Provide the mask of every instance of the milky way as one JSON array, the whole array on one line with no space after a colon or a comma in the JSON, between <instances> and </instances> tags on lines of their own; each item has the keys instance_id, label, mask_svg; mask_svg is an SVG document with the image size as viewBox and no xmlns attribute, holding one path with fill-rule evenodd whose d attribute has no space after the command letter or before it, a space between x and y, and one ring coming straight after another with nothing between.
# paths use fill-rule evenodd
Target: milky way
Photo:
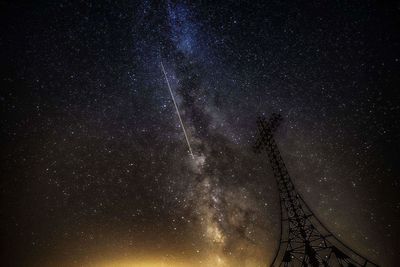
<instances>
[{"instance_id":1,"label":"milky way","mask_svg":"<svg viewBox=\"0 0 400 267\"><path fill-rule=\"evenodd\" d=\"M372 1L347 2L273 1L122 1L113 3L60 1L30 4L2 3L1 74L1 178L2 212L1 232L5 266L266 266L274 256L279 238L279 198L275 179L265 155L254 154L251 148L255 140L257 114L280 113L284 119L276 133L277 143L296 187L322 222L345 243L383 266L395 266L399 259L399 163L395 154L399 149L399 98L396 92L399 85L399 8L394 4L379 4ZM167 77L183 122L179 119L166 83ZM184 125L193 153L192 158L181 126ZM161 61L165 68L166 78L160 67Z\"/></svg>"}]
</instances>

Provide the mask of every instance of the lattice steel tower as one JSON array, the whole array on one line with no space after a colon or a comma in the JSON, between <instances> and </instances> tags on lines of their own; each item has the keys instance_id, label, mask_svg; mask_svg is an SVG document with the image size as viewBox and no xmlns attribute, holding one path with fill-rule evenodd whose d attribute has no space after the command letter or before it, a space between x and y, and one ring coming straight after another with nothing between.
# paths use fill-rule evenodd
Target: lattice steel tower
<instances>
[{"instance_id":1,"label":"lattice steel tower","mask_svg":"<svg viewBox=\"0 0 400 267\"><path fill-rule=\"evenodd\" d=\"M295 189L279 151L273 136L273 133L282 119L280 115L273 113L268 123L264 117L257 118L258 136L254 149L257 153L266 150L278 185L280 198L281 216L281 233L279 247L271 266L275 267L282 266L288 267L307 266L313 267L328 266L338 266L347 267L362 266L367 267L378 266L357 253L337 239L318 219Z\"/></svg>"}]
</instances>

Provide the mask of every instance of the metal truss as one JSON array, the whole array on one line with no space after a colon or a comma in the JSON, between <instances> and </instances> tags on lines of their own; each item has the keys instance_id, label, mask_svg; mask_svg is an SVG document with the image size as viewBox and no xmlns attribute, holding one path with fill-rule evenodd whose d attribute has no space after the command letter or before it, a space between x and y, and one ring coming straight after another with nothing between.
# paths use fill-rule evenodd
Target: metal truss
<instances>
[{"instance_id":1,"label":"metal truss","mask_svg":"<svg viewBox=\"0 0 400 267\"><path fill-rule=\"evenodd\" d=\"M254 146L255 152L260 153L266 150L275 177L277 181L280 196L281 218L281 231L278 251L270 267L292 267L303 266L318 267L322 266L359 267L367 267L378 266L354 251L343 243L331 233L315 215L300 195L296 190L285 165L273 136L273 133L283 119L279 114L273 114L267 123L265 117L258 117L257 121L258 133L258 137Z\"/></svg>"}]
</instances>

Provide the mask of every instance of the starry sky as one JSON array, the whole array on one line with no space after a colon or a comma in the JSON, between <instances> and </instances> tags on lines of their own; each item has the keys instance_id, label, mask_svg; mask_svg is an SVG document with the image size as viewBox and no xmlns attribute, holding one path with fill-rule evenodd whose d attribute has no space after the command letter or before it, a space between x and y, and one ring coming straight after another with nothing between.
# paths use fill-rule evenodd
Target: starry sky
<instances>
[{"instance_id":1,"label":"starry sky","mask_svg":"<svg viewBox=\"0 0 400 267\"><path fill-rule=\"evenodd\" d=\"M383 266L396 266L400 258L400 191L398 151L400 147L399 54L400 4L395 2L367 1L206 1L64 1L1 1L0 59L1 75L0 106L1 163L0 167L2 266L173 266L243 266L248 267L265 266L273 260L279 238L279 197L275 180L266 155L253 153L252 145L256 139L256 115L278 112L285 118L274 136L297 189L318 217L337 236L356 251ZM194 154L192 159L161 67L162 61Z\"/></svg>"}]
</instances>

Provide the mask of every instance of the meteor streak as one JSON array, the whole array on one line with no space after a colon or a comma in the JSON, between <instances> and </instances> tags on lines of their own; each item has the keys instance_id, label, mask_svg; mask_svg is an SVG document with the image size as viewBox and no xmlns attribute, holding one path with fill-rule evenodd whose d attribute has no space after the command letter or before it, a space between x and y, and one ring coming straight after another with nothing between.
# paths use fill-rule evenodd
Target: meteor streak
<instances>
[{"instance_id":1,"label":"meteor streak","mask_svg":"<svg viewBox=\"0 0 400 267\"><path fill-rule=\"evenodd\" d=\"M183 130L184 135L187 143L190 154L192 158L193 159L194 159L194 155L191 147L187 133L182 120L181 117L179 109L174 96L168 79L166 73L163 63L161 61L161 66L166 82L171 96L177 113L181 126Z\"/></svg>"}]
</instances>

